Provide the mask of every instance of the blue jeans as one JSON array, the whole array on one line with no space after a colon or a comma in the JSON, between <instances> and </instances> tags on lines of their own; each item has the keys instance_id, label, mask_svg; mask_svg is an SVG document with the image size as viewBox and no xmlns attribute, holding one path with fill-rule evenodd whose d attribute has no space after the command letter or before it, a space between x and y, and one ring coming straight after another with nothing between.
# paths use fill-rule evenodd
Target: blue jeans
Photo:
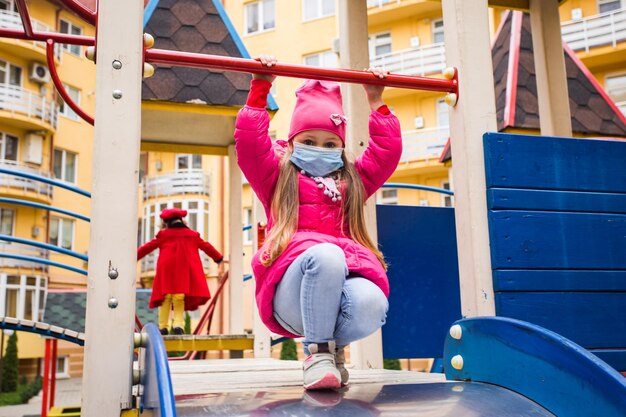
<instances>
[{"instance_id":1,"label":"blue jeans","mask_svg":"<svg viewBox=\"0 0 626 417\"><path fill-rule=\"evenodd\" d=\"M338 346L345 346L352 342L370 335L385 323L388 306L388 301L381 289L370 281L361 277L349 277L344 253L338 246L328 243L313 246L301 254L288 268L278 286L273 300L274 316L283 327L292 333L304 336L304 350L307 355L309 343L320 343L335 341Z\"/></svg>"}]
</instances>

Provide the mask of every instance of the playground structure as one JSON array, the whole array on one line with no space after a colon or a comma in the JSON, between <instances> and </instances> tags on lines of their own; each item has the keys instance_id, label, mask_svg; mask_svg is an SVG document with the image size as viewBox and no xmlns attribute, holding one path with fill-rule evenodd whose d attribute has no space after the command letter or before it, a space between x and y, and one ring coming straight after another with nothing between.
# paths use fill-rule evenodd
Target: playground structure
<instances>
[{"instance_id":1,"label":"playground structure","mask_svg":"<svg viewBox=\"0 0 626 417\"><path fill-rule=\"evenodd\" d=\"M141 31L142 3L117 0L103 2L95 14L72 0L63 2L90 23L98 22L98 39L33 32L24 0L17 1L24 24L24 31L0 31L0 35L46 41L50 52L57 41L95 47L98 83L97 104L91 239L83 401L83 415L118 415L134 411L132 354L135 347L142 347L144 373L142 406L161 415L175 415L176 408L160 338L153 327L134 335L134 301L129 290L134 286L136 221L136 189L128 179L136 175L139 144L139 89L145 62L247 71L266 71L253 60L225 59L146 49ZM496 315L506 295L494 283L511 282L494 278L511 272L505 267L520 253L510 254L494 244L499 238L498 211L507 199L497 199L500 179L519 178L523 168L515 165L515 157L508 173L497 173L496 168L508 151L493 152L489 146L493 141L513 147L524 140L505 136L485 137L485 149L480 139L485 132L495 132L495 104L490 64L486 0L442 0L446 25L447 60L458 68L448 80L390 76L384 84L415 88L429 88L454 94L449 101L458 104L451 115L452 148L455 173L455 214L460 288L459 314L468 317ZM518 415L598 415L619 416L624 409L624 379L603 362L563 338L533 326L506 319L465 319L450 329L443 358L448 379L480 381L506 387L535 401L542 407L518 401ZM624 213L618 206L624 190L615 171L603 171L594 178L593 153L598 146L602 155L615 158L624 156L624 145L616 142L572 141L573 155L592 155L582 164L591 164L585 184L603 184L576 189L581 177L571 175L579 165L567 168L552 149L543 172L556 183L522 184L535 194L549 186L561 193L535 201L535 207L507 207L520 210L596 212ZM566 97L561 39L558 30L558 2L534 0L524 2L499 0L496 4L530 8L533 23L542 131L547 146L563 141L544 136L571 136ZM517 247L529 248L517 269L527 269L535 281L542 281L541 269L616 270L612 278L593 290L624 291L617 254L587 256L589 263L576 263L586 256L580 245L573 251L563 242L560 262L548 255L534 259L532 255L554 250L524 246L532 237L522 237ZM365 45L366 33L363 29L364 5L346 0L340 1L342 56L343 68L360 68L365 60L347 45ZM293 65L278 65L272 74L301 77L308 76L358 83L366 82L366 74L358 71L315 69ZM610 332L605 325L587 347L601 349L605 359L624 371L623 337L606 338L604 347L596 343ZM374 338L355 346L356 361L379 364L381 351ZM231 254L240 252L240 203L234 202L231 212ZM362 119L363 110L351 86L347 88L347 116L352 120ZM623 311L623 294L602 296L596 305L610 306L612 315ZM257 356L267 355L269 338L257 327L254 340ZM509 403L504 399L483 415L500 415ZM607 244L623 249L619 225ZM588 232L593 234L600 218L592 216L585 218ZM511 342L520 340L518 330L529 337L519 344L534 349L511 349ZM604 387L604 390L575 391L576 384ZM586 410L571 400L584 397L593 401ZM230 333L240 332L241 322L233 314ZM234 279L230 295L234 306L240 299ZM521 229L547 234L543 222L533 229L524 225ZM231 276L240 276L236 259L231 256ZM566 206L560 205L572 190L581 191ZM484 353L498 351L497 360L490 364ZM458 392L481 390L466 382ZM231 175L231 190L240 184L240 176ZM579 288L575 278L566 279L571 291ZM364 127L354 124L349 135L358 135ZM513 361L519 370L511 374L506 367ZM484 399L498 390L494 388L477 396ZM567 329L575 339L582 329ZM570 175L571 182L561 182L562 173ZM435 392L433 384L424 384L422 388ZM232 163L235 152L230 146L229 155ZM618 215L613 224L624 225ZM516 190L522 185L505 183ZM592 193L616 194L604 197ZM118 152L122 144L127 152Z\"/></svg>"}]
</instances>

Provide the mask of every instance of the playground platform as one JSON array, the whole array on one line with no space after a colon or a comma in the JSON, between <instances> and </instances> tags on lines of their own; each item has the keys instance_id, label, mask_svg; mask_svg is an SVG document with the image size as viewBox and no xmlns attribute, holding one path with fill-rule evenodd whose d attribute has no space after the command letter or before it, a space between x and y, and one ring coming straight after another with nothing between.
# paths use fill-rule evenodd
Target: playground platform
<instances>
[{"instance_id":1,"label":"playground platform","mask_svg":"<svg viewBox=\"0 0 626 417\"><path fill-rule=\"evenodd\" d=\"M178 416L289 416L293 415L322 416L332 415L339 416L421 416L440 417L464 415L504 416L510 408L536 417L553 415L527 398L508 390L487 384L446 381L444 375L410 371L400 371L373 369L362 370L350 369L350 386L338 391L305 391L302 387L302 377L301 362L266 359L233 359L229 360L186 361L169 363Z\"/></svg>"}]
</instances>

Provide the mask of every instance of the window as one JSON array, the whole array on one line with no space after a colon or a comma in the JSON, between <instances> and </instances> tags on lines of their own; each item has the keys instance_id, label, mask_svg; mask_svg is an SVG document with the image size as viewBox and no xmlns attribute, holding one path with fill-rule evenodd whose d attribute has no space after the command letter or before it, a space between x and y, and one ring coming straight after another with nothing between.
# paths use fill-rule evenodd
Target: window
<instances>
[{"instance_id":1,"label":"window","mask_svg":"<svg viewBox=\"0 0 626 417\"><path fill-rule=\"evenodd\" d=\"M452 207L453 205L453 196L444 194L442 194L442 205L445 207ZM442 184L441 188L445 189L446 190L451 190L451 186L449 180L448 182L447 180L442 182Z\"/></svg>"},{"instance_id":2,"label":"window","mask_svg":"<svg viewBox=\"0 0 626 417\"><path fill-rule=\"evenodd\" d=\"M39 321L42 319L44 305L47 286L47 282L45 277L21 275L8 275L4 273L0 275L0 313L5 316L28 320Z\"/></svg>"},{"instance_id":3,"label":"window","mask_svg":"<svg viewBox=\"0 0 626 417\"><path fill-rule=\"evenodd\" d=\"M0 207L0 233L6 235L13 235L15 212L13 209L3 208L5 207Z\"/></svg>"},{"instance_id":4,"label":"window","mask_svg":"<svg viewBox=\"0 0 626 417\"><path fill-rule=\"evenodd\" d=\"M66 249L71 250L73 246L74 228L74 220L57 217L52 217L50 221L49 239L48 243Z\"/></svg>"},{"instance_id":5,"label":"window","mask_svg":"<svg viewBox=\"0 0 626 417\"><path fill-rule=\"evenodd\" d=\"M449 105L442 99L439 100L437 100L437 106L436 110L437 116L437 127L449 127Z\"/></svg>"},{"instance_id":6,"label":"window","mask_svg":"<svg viewBox=\"0 0 626 417\"><path fill-rule=\"evenodd\" d=\"M244 208L243 215L243 222L244 226L253 226L252 223L252 208L247 207L249 208ZM252 244L253 240L252 239L252 228L249 229L244 231L244 239L243 244L246 245Z\"/></svg>"},{"instance_id":7,"label":"window","mask_svg":"<svg viewBox=\"0 0 626 417\"><path fill-rule=\"evenodd\" d=\"M334 68L338 67L338 57L334 52L328 51L325 52L304 56L304 64L307 65L313 66L330 68Z\"/></svg>"},{"instance_id":8,"label":"window","mask_svg":"<svg viewBox=\"0 0 626 417\"><path fill-rule=\"evenodd\" d=\"M398 204L398 190L396 189L390 188L392 189L382 189L380 192L378 202L379 204L396 205Z\"/></svg>"},{"instance_id":9,"label":"window","mask_svg":"<svg viewBox=\"0 0 626 417\"><path fill-rule=\"evenodd\" d=\"M78 154L69 151L58 149L54 149L54 165L53 169L55 178L72 183L76 183L77 177L77 162Z\"/></svg>"},{"instance_id":10,"label":"window","mask_svg":"<svg viewBox=\"0 0 626 417\"><path fill-rule=\"evenodd\" d=\"M0 131L0 160L4 160L17 161L18 145L19 139L15 136L10 135Z\"/></svg>"},{"instance_id":11,"label":"window","mask_svg":"<svg viewBox=\"0 0 626 417\"><path fill-rule=\"evenodd\" d=\"M385 33L375 34L369 36L369 47L370 59L371 59L387 54L391 53L392 49L391 37L391 33L387 32Z\"/></svg>"},{"instance_id":12,"label":"window","mask_svg":"<svg viewBox=\"0 0 626 417\"><path fill-rule=\"evenodd\" d=\"M17 12L17 10L16 8L13 0L0 0L0 10L3 10Z\"/></svg>"},{"instance_id":13,"label":"window","mask_svg":"<svg viewBox=\"0 0 626 417\"><path fill-rule=\"evenodd\" d=\"M148 155L146 152L142 152L141 154L140 152L139 167L139 183L141 183L146 174L148 170Z\"/></svg>"},{"instance_id":14,"label":"window","mask_svg":"<svg viewBox=\"0 0 626 417\"><path fill-rule=\"evenodd\" d=\"M615 10L617 10L621 8L621 0L598 0L598 12L601 13L609 12Z\"/></svg>"},{"instance_id":15,"label":"window","mask_svg":"<svg viewBox=\"0 0 626 417\"><path fill-rule=\"evenodd\" d=\"M623 113L626 114L626 73L616 74L618 75L607 76L605 80L605 89L607 93L614 101Z\"/></svg>"},{"instance_id":16,"label":"window","mask_svg":"<svg viewBox=\"0 0 626 417\"><path fill-rule=\"evenodd\" d=\"M61 33L75 35L82 35L82 28L71 23L71 22L61 19L59 26L59 32ZM81 57L81 46L75 45L63 44L62 49L67 51L72 54Z\"/></svg>"},{"instance_id":17,"label":"window","mask_svg":"<svg viewBox=\"0 0 626 417\"><path fill-rule=\"evenodd\" d=\"M57 102L59 106L59 114L73 120L79 120L78 116L69 106L63 99L60 95L57 95ZM80 90L68 85L64 84L65 89L72 100L78 105L80 105Z\"/></svg>"},{"instance_id":18,"label":"window","mask_svg":"<svg viewBox=\"0 0 626 417\"><path fill-rule=\"evenodd\" d=\"M0 84L3 84L7 86L18 87L22 87L22 68L6 61L0 60Z\"/></svg>"},{"instance_id":19,"label":"window","mask_svg":"<svg viewBox=\"0 0 626 417\"><path fill-rule=\"evenodd\" d=\"M275 0L261 0L256 2L250 3L245 6L245 26L246 34L251 34L263 32L275 28Z\"/></svg>"},{"instance_id":20,"label":"window","mask_svg":"<svg viewBox=\"0 0 626 417\"><path fill-rule=\"evenodd\" d=\"M176 161L176 169L181 170L202 169L202 156L193 154L178 154Z\"/></svg>"},{"instance_id":21,"label":"window","mask_svg":"<svg viewBox=\"0 0 626 417\"><path fill-rule=\"evenodd\" d=\"M443 20L440 19L438 20L433 21L432 26L432 43L434 44L439 43L443 43L444 41L444 25Z\"/></svg>"},{"instance_id":22,"label":"window","mask_svg":"<svg viewBox=\"0 0 626 417\"><path fill-rule=\"evenodd\" d=\"M335 14L335 0L303 0L303 20L306 21L320 18L333 15Z\"/></svg>"}]
</instances>

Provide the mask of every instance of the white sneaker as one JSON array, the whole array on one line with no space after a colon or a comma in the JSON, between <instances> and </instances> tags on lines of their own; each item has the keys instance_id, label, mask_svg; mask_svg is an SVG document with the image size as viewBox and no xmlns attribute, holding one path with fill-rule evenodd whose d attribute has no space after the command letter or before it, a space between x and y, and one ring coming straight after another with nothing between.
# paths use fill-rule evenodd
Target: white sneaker
<instances>
[{"instance_id":1,"label":"white sneaker","mask_svg":"<svg viewBox=\"0 0 626 417\"><path fill-rule=\"evenodd\" d=\"M335 359L334 354L335 346L334 342L330 342L326 345L328 346L325 352L319 352L320 348L319 344L310 344L308 347L310 354L305 360L303 364L304 378L304 388L307 390L330 389L336 389L341 387L341 376L335 365Z\"/></svg>"}]
</instances>

